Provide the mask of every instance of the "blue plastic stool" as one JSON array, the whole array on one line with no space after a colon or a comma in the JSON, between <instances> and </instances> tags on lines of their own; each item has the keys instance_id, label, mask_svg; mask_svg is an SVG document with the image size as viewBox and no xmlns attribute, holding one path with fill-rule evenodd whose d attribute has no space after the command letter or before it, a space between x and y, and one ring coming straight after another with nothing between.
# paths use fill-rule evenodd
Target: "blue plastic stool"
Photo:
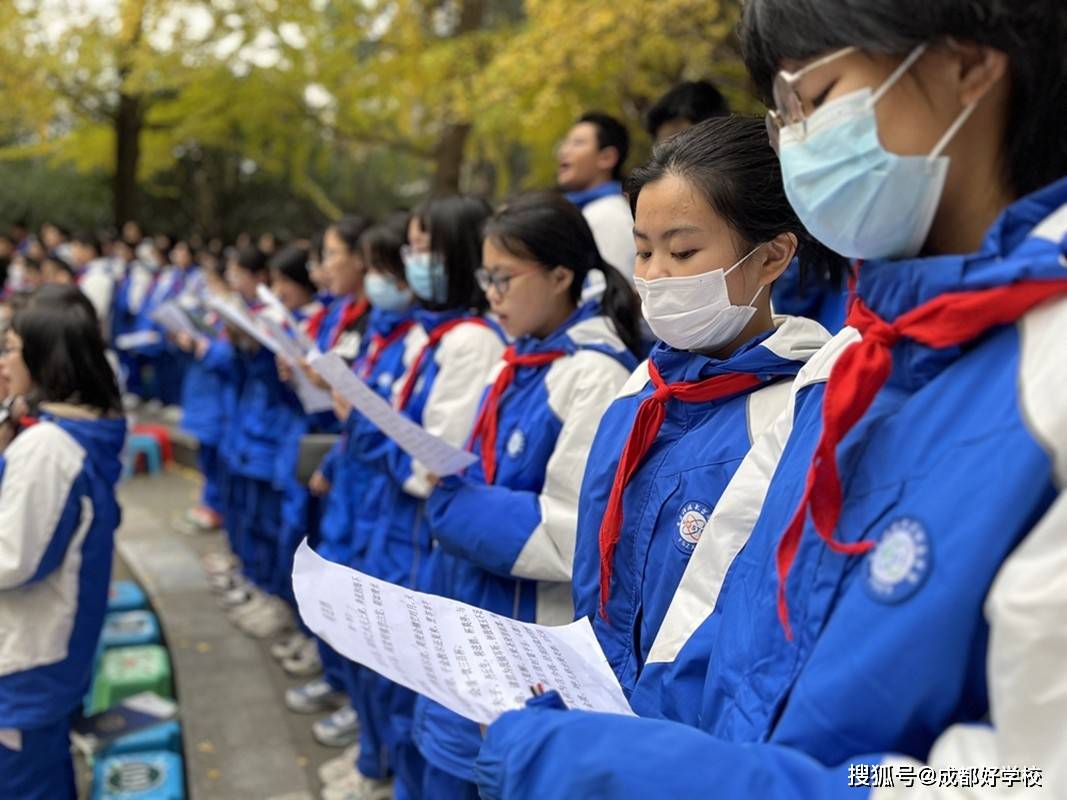
<instances>
[{"instance_id":1,"label":"blue plastic stool","mask_svg":"<svg viewBox=\"0 0 1067 800\"><path fill-rule=\"evenodd\" d=\"M162 452L158 441L155 437L146 434L130 433L127 437L124 457L123 478L129 478L135 473L139 455L144 455L146 468L149 474L159 474L162 469Z\"/></svg>"},{"instance_id":2,"label":"blue plastic stool","mask_svg":"<svg viewBox=\"0 0 1067 800\"><path fill-rule=\"evenodd\" d=\"M167 751L156 751L136 754L122 755L99 760L94 771L93 800L184 800L184 784L182 760L179 756Z\"/></svg>"},{"instance_id":3,"label":"blue plastic stool","mask_svg":"<svg viewBox=\"0 0 1067 800\"><path fill-rule=\"evenodd\" d=\"M118 738L98 754L97 760L104 760L113 756L160 751L166 751L181 755L181 730L180 723L176 720L170 720Z\"/></svg>"},{"instance_id":4,"label":"blue plastic stool","mask_svg":"<svg viewBox=\"0 0 1067 800\"><path fill-rule=\"evenodd\" d=\"M107 612L117 612L139 610L147 607L147 599L145 593L137 584L131 581L117 580L110 583L108 605Z\"/></svg>"},{"instance_id":5,"label":"blue plastic stool","mask_svg":"<svg viewBox=\"0 0 1067 800\"><path fill-rule=\"evenodd\" d=\"M150 611L139 609L131 611L111 612L106 616L101 637L102 644L106 648L156 644L160 643L160 627L156 616Z\"/></svg>"}]
</instances>

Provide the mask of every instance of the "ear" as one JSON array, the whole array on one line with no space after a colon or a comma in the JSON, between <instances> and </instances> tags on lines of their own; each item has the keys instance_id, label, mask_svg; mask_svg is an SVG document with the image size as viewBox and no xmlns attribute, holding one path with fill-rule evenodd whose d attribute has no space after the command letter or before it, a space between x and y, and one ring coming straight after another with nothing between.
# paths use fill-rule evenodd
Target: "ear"
<instances>
[{"instance_id":1,"label":"ear","mask_svg":"<svg viewBox=\"0 0 1067 800\"><path fill-rule=\"evenodd\" d=\"M762 259L758 274L759 286L765 286L771 284L786 270L796 253L799 241L794 233L780 233L773 239L766 243L762 250Z\"/></svg>"},{"instance_id":2,"label":"ear","mask_svg":"<svg viewBox=\"0 0 1067 800\"><path fill-rule=\"evenodd\" d=\"M559 294L566 294L574 283L575 273L570 269L561 265L558 265L552 269L552 273L554 284L554 290Z\"/></svg>"},{"instance_id":3,"label":"ear","mask_svg":"<svg viewBox=\"0 0 1067 800\"><path fill-rule=\"evenodd\" d=\"M597 165L598 169L613 173L615 169L619 164L619 152L617 148L613 146L608 146L598 151L597 160Z\"/></svg>"},{"instance_id":4,"label":"ear","mask_svg":"<svg viewBox=\"0 0 1067 800\"><path fill-rule=\"evenodd\" d=\"M1009 62L1007 54L1000 50L971 42L959 42L954 40L949 42L949 50L955 55L958 64L956 78L958 82L959 101L962 106L967 106L977 102L989 92L992 87L1006 75Z\"/></svg>"}]
</instances>

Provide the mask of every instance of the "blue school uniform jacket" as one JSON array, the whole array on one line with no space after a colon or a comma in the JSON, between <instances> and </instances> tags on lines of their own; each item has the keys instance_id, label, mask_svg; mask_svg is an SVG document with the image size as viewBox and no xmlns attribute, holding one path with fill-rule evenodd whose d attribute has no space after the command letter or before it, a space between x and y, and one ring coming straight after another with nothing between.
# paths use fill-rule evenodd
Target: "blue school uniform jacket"
<instances>
[{"instance_id":1,"label":"blue school uniform jacket","mask_svg":"<svg viewBox=\"0 0 1067 800\"><path fill-rule=\"evenodd\" d=\"M233 364L229 361L221 362L208 359L205 353L205 360L185 355L189 363L182 386L182 412L181 429L196 438L202 446L217 447L222 441L236 398L236 376L233 369L226 368ZM216 337L221 333L221 323L216 322ZM212 311L208 318L215 317Z\"/></svg>"},{"instance_id":2,"label":"blue school uniform jacket","mask_svg":"<svg viewBox=\"0 0 1067 800\"><path fill-rule=\"evenodd\" d=\"M398 399L410 374L414 374L413 391L403 412L431 433L458 447L464 447L471 430L487 376L502 354L505 346L499 330L481 318L464 311L430 311L419 309L414 312L419 334L408 337L404 358L404 377L394 385L394 403ZM367 548L365 567L369 573L385 580L415 588L423 588L430 537L424 502L432 489L426 468L377 431L368 432L360 445L361 458L389 477L388 492L382 497L381 512ZM458 319L465 321L450 330L428 351L415 372L416 360L428 336L437 326Z\"/></svg>"},{"instance_id":3,"label":"blue school uniform jacket","mask_svg":"<svg viewBox=\"0 0 1067 800\"><path fill-rule=\"evenodd\" d=\"M361 569L370 533L380 512L380 493L387 491L388 477L360 457L360 450L366 436L374 437L377 429L357 412L353 411L344 424L340 441L331 451L320 469L331 485L324 504L316 550L323 557ZM361 348L362 352L355 365L356 373L384 398L391 398L394 384L401 376L407 337L414 331L412 311L390 312L375 309L371 312ZM389 337L395 333L396 337L378 352L374 337Z\"/></svg>"},{"instance_id":4,"label":"blue school uniform jacket","mask_svg":"<svg viewBox=\"0 0 1067 800\"><path fill-rule=\"evenodd\" d=\"M93 661L107 605L114 533L121 516L113 491L121 470L119 457L127 430L124 419L80 419L71 407L56 406L42 414L38 423L19 434L0 457L0 728L32 729L64 720L80 704L89 684Z\"/></svg>"},{"instance_id":5,"label":"blue school uniform jacket","mask_svg":"<svg viewBox=\"0 0 1067 800\"><path fill-rule=\"evenodd\" d=\"M755 337L727 359L719 359L658 344L650 356L665 383L696 382L732 373L755 375L765 382L753 390L700 404L668 399L660 432L623 492L623 524L615 551L606 609L608 620L598 613L600 597L600 532L621 454L631 433L639 406L656 391L643 363L601 419L582 485L573 581L576 615L590 617L599 641L626 692L632 690L691 555L719 499L753 442L785 408L793 376L829 338L823 328L808 318L778 317L775 331Z\"/></svg>"},{"instance_id":6,"label":"blue school uniform jacket","mask_svg":"<svg viewBox=\"0 0 1067 800\"><path fill-rule=\"evenodd\" d=\"M564 711L508 714L491 729L482 752L482 797L584 796L590 786L616 797L704 797L712 786L721 797L888 798L934 769L935 782L923 795L946 800L974 796L983 767L1013 768L1011 787L1022 788L1017 770L1036 766L1051 797L1067 793L1067 583L1067 402L1067 299L1059 296L961 346L933 349L906 338L892 346L893 372L862 419L836 448L844 498L836 536L843 541L873 540L879 545L861 557L830 552L808 521L785 589L794 638L787 641L777 615L775 549L797 506L821 426L822 403L829 371L858 332L846 327L799 374L787 413L759 449L780 454L776 471L753 469L734 518L711 530L689 565L694 577L676 620L668 613L661 659L700 664L700 691L690 696L701 731L664 720L630 720ZM1000 216L976 253L864 264L858 294L881 318L892 321L934 297L1032 280L1067 281L1067 179L1015 202ZM767 496L758 515L745 510L762 492ZM719 562L728 568L695 574L699 565Z\"/></svg>"},{"instance_id":7,"label":"blue school uniform jacket","mask_svg":"<svg viewBox=\"0 0 1067 800\"><path fill-rule=\"evenodd\" d=\"M565 355L545 366L518 366L514 379L498 402L495 481L488 485L480 460L462 476L443 479L427 501L427 515L436 546L430 556L428 589L505 616L543 624L563 624L573 619L569 582L578 508L578 490L598 420L637 362L594 302L576 311L566 323L544 340L526 336L514 345L519 356L556 351ZM473 780L473 764L482 739L477 725L420 696L416 707L414 738L422 754L435 766L466 780ZM500 362L487 378L492 382L505 363ZM480 454L481 438L471 441L473 451Z\"/></svg>"},{"instance_id":8,"label":"blue school uniform jacket","mask_svg":"<svg viewBox=\"0 0 1067 800\"><path fill-rule=\"evenodd\" d=\"M278 374L275 357L271 351L258 345L246 350L224 341L217 341L212 346L205 360L213 364L225 363L226 359L236 359L240 364L240 387L230 427L225 437L224 455L227 469L235 475L273 484L276 474L278 454L283 444L288 425L279 422L288 422L300 408L299 402L292 390L282 382ZM262 308L256 308L253 313L266 313Z\"/></svg>"}]
</instances>

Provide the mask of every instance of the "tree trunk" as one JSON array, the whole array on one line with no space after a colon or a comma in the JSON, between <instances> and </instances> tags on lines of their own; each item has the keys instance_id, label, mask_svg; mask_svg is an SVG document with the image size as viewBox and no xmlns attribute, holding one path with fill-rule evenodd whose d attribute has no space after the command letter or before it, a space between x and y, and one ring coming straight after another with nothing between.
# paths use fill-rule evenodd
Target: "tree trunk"
<instances>
[{"instance_id":1,"label":"tree trunk","mask_svg":"<svg viewBox=\"0 0 1067 800\"><path fill-rule=\"evenodd\" d=\"M460 187L465 145L471 130L471 124L464 123L447 123L435 147L435 170L431 190L434 195L457 193ZM480 30L485 20L486 6L485 0L463 0L458 23L453 35L458 37Z\"/></svg>"},{"instance_id":2,"label":"tree trunk","mask_svg":"<svg viewBox=\"0 0 1067 800\"><path fill-rule=\"evenodd\" d=\"M120 227L127 221L136 219L139 210L138 201L137 171L140 157L140 135L143 119L140 97L123 93L120 97L115 119L116 160L113 187L113 209L115 226Z\"/></svg>"},{"instance_id":3,"label":"tree trunk","mask_svg":"<svg viewBox=\"0 0 1067 800\"><path fill-rule=\"evenodd\" d=\"M435 196L458 193L460 188L460 180L463 162L465 144L471 129L469 124L448 124L435 146L435 171L430 192Z\"/></svg>"}]
</instances>

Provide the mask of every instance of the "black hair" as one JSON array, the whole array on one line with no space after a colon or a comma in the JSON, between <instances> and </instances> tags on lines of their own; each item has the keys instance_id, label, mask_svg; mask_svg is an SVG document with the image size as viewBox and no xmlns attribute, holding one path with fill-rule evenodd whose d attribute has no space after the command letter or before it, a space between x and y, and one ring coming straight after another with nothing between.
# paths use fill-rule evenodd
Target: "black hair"
<instances>
[{"instance_id":1,"label":"black hair","mask_svg":"<svg viewBox=\"0 0 1067 800\"><path fill-rule=\"evenodd\" d=\"M1010 92L1003 168L1012 188L1020 195L1030 193L1067 174L1067 138L1063 134L1063 114L1067 104L1067 8L1061 0L1026 0L1018 3L999 0L895 0L891 4L874 0L747 0L740 27L746 65L765 101L770 102L773 79L784 59L803 60L852 45L874 53L905 55L921 44L947 38L973 42L1003 51L1009 58Z\"/></svg>"},{"instance_id":2,"label":"black hair","mask_svg":"<svg viewBox=\"0 0 1067 800\"><path fill-rule=\"evenodd\" d=\"M672 120L683 119L695 124L716 116L722 116L730 113L728 102L716 87L707 80L682 82L676 85L659 98L646 114L645 127L647 132L654 137L661 127Z\"/></svg>"},{"instance_id":3,"label":"black hair","mask_svg":"<svg viewBox=\"0 0 1067 800\"><path fill-rule=\"evenodd\" d=\"M333 230L336 234L346 245L350 252L360 254L359 243L360 238L371 225L371 219L360 215L346 215L329 226L326 230Z\"/></svg>"},{"instance_id":4,"label":"black hair","mask_svg":"<svg viewBox=\"0 0 1067 800\"><path fill-rule=\"evenodd\" d=\"M23 268L40 272L41 267L41 262L38 260L24 255L22 260Z\"/></svg>"},{"instance_id":5,"label":"black hair","mask_svg":"<svg viewBox=\"0 0 1067 800\"><path fill-rule=\"evenodd\" d=\"M489 305L475 278L475 272L481 267L481 243L482 227L492 211L486 200L469 196L449 195L431 199L415 215L421 228L429 233L432 252L443 260L448 284L447 298L442 305L421 301L428 308L468 308L483 312Z\"/></svg>"},{"instance_id":6,"label":"black hair","mask_svg":"<svg viewBox=\"0 0 1067 800\"><path fill-rule=\"evenodd\" d=\"M640 308L634 292L627 280L601 257L590 227L579 209L557 192L537 192L519 196L505 205L486 222L484 238L517 258L535 261L548 269L561 266L575 273L570 288L570 299L578 306L587 276L593 270L600 270L604 275L606 287L600 303L603 314L613 323L617 333L628 349L636 355L642 351L639 327Z\"/></svg>"},{"instance_id":7,"label":"black hair","mask_svg":"<svg viewBox=\"0 0 1067 800\"><path fill-rule=\"evenodd\" d=\"M80 231L72 239L72 244L77 244L91 248L99 256L101 252L101 245L97 236L91 232L85 231ZM55 227L62 232L62 228Z\"/></svg>"},{"instance_id":8,"label":"black hair","mask_svg":"<svg viewBox=\"0 0 1067 800\"><path fill-rule=\"evenodd\" d=\"M620 180L623 173L623 168L629 153L629 135L625 126L617 119L605 113L596 111L586 113L578 120L577 124L587 123L592 125L596 128L599 151L612 146L618 152L618 159L613 168L612 175L613 179Z\"/></svg>"},{"instance_id":9,"label":"black hair","mask_svg":"<svg viewBox=\"0 0 1067 800\"><path fill-rule=\"evenodd\" d=\"M367 229L361 240L361 244L366 265L384 272L401 281L406 282L405 270L401 250L406 241L406 234L409 217L406 213L390 215L386 220Z\"/></svg>"},{"instance_id":10,"label":"black hair","mask_svg":"<svg viewBox=\"0 0 1067 800\"><path fill-rule=\"evenodd\" d=\"M249 245L238 249L236 255L236 262L238 266L254 274L260 274L266 271L268 267L268 263L267 256L257 247Z\"/></svg>"},{"instance_id":11,"label":"black hair","mask_svg":"<svg viewBox=\"0 0 1067 800\"><path fill-rule=\"evenodd\" d=\"M269 262L269 267L291 281L299 285L311 294L315 295L316 289L308 274L308 251L303 247L296 245L291 245L284 248L272 257Z\"/></svg>"},{"instance_id":12,"label":"black hair","mask_svg":"<svg viewBox=\"0 0 1067 800\"><path fill-rule=\"evenodd\" d=\"M34 385L34 401L39 402L64 402L87 406L106 414L122 414L121 398L114 373L105 355L106 349L98 319L91 303L75 286L50 285L42 287L33 293L25 307L15 314L11 327L22 341L22 356Z\"/></svg>"},{"instance_id":13,"label":"black hair","mask_svg":"<svg viewBox=\"0 0 1067 800\"><path fill-rule=\"evenodd\" d=\"M682 177L694 187L740 239L740 249L745 252L784 233L794 233L798 242L796 256L800 266L801 281L806 284L814 278L839 287L846 265L845 259L833 253L808 233L788 201L784 189L778 157L769 143L764 121L756 117L728 116L709 119L657 145L649 162L635 171L628 184L631 207L635 214L639 195L645 186L668 175Z\"/></svg>"},{"instance_id":14,"label":"black hair","mask_svg":"<svg viewBox=\"0 0 1067 800\"><path fill-rule=\"evenodd\" d=\"M77 274L72 264L61 257L52 253L48 253L42 261L41 264L48 263L52 263L73 277Z\"/></svg>"}]
</instances>

